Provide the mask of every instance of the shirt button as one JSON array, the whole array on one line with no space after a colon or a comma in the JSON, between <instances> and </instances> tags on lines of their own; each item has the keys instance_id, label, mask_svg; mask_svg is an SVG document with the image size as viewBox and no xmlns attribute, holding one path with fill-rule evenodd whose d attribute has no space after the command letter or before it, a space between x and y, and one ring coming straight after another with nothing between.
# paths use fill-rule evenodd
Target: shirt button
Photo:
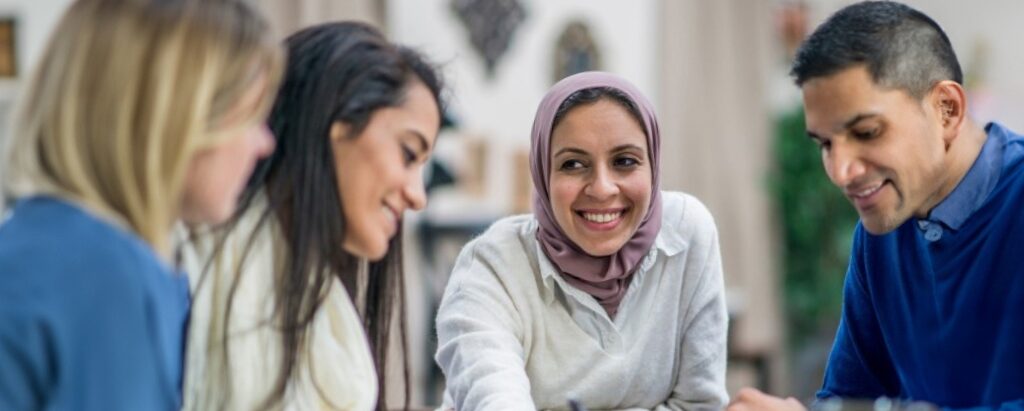
<instances>
[{"instance_id":1,"label":"shirt button","mask_svg":"<svg viewBox=\"0 0 1024 411\"><path fill-rule=\"evenodd\" d=\"M942 229L934 225L930 225L925 232L925 239L931 242L938 241L942 236Z\"/></svg>"}]
</instances>

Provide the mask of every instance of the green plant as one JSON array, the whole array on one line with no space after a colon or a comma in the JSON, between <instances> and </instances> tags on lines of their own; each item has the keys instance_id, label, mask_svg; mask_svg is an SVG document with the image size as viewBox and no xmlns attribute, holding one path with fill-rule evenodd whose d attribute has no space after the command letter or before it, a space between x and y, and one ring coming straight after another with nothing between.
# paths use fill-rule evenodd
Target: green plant
<instances>
[{"instance_id":1,"label":"green plant","mask_svg":"<svg viewBox=\"0 0 1024 411\"><path fill-rule=\"evenodd\" d=\"M803 109L798 108L776 118L774 149L776 170L769 184L781 222L783 238L783 272L786 315L790 329L790 343L797 348L821 330L834 329L841 313L842 291L848 260L853 230L858 220L856 212L839 190L828 179L823 169L819 149L806 136Z\"/></svg>"}]
</instances>

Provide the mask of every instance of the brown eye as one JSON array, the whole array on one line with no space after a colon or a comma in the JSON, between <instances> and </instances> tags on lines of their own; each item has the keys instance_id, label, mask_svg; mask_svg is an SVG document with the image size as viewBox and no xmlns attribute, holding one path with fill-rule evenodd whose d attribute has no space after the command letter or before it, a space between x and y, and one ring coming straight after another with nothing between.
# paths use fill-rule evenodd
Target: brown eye
<instances>
[{"instance_id":1,"label":"brown eye","mask_svg":"<svg viewBox=\"0 0 1024 411\"><path fill-rule=\"evenodd\" d=\"M868 140L874 138L878 133L878 129L871 129L869 130L857 130L852 132L855 139L862 140Z\"/></svg>"},{"instance_id":2,"label":"brown eye","mask_svg":"<svg viewBox=\"0 0 1024 411\"><path fill-rule=\"evenodd\" d=\"M631 168L640 165L640 161L634 158L630 157L621 157L616 159L613 163L614 166L620 168Z\"/></svg>"},{"instance_id":3,"label":"brown eye","mask_svg":"<svg viewBox=\"0 0 1024 411\"><path fill-rule=\"evenodd\" d=\"M583 163L577 160L568 160L561 163L559 167L560 170L567 171L581 169L585 166Z\"/></svg>"}]
</instances>

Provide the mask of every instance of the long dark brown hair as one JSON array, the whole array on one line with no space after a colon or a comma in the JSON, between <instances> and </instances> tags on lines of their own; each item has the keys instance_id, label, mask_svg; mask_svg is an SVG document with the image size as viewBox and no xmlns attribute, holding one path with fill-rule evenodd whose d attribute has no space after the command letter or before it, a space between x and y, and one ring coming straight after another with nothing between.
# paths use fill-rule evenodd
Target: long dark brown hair
<instances>
[{"instance_id":1,"label":"long dark brown hair","mask_svg":"<svg viewBox=\"0 0 1024 411\"><path fill-rule=\"evenodd\" d=\"M268 121L278 144L273 154L259 163L240 201L235 222L251 208L260 192L266 196L268 206L258 224L279 223L283 236L285 260L275 274L273 325L280 330L282 364L272 391L262 404L269 409L281 403L289 381L294 377L312 320L322 303L333 276L341 280L353 302L364 301L363 320L378 374L378 410L386 409L384 381L392 320L397 313L403 354L406 350L401 230L391 239L387 253L381 260L369 263L364 293L360 299L357 281L360 259L342 249L346 225L338 188L335 163L328 135L332 123L341 122L348 126L349 138L358 138L377 109L400 105L406 97L408 85L420 81L431 91L440 111L442 86L438 71L417 52L388 42L379 31L368 25L352 22L334 22L311 27L291 35L286 41L288 60L284 79ZM224 320L228 324L234 292L240 278L237 274L230 292ZM405 406L409 403L408 366L403 355ZM227 356L227 335L222 343ZM224 229L231 231L233 222Z\"/></svg>"}]
</instances>

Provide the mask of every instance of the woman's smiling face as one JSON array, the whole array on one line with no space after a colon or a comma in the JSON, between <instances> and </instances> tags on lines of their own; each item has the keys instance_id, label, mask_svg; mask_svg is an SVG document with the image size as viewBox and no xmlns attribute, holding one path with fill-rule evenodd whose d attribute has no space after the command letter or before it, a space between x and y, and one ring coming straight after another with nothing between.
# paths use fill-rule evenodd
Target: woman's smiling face
<instances>
[{"instance_id":1,"label":"woman's smiling face","mask_svg":"<svg viewBox=\"0 0 1024 411\"><path fill-rule=\"evenodd\" d=\"M358 136L349 137L345 125L336 122L330 133L334 152L339 193L347 226L343 247L351 254L377 261L387 253L391 238L397 233L404 210L420 210L427 204L422 174L424 165L432 150L440 125L440 112L432 93L421 81L412 81L409 86L404 101L397 106L381 108L373 113L366 127Z\"/></svg>"},{"instance_id":2,"label":"woman's smiling face","mask_svg":"<svg viewBox=\"0 0 1024 411\"><path fill-rule=\"evenodd\" d=\"M652 196L652 172L647 139L642 124L621 104L609 98L601 98L595 102L573 107L552 130L549 184L551 207L557 224L568 237L585 252L593 256L607 256L616 253L635 233L646 215Z\"/></svg>"}]
</instances>

